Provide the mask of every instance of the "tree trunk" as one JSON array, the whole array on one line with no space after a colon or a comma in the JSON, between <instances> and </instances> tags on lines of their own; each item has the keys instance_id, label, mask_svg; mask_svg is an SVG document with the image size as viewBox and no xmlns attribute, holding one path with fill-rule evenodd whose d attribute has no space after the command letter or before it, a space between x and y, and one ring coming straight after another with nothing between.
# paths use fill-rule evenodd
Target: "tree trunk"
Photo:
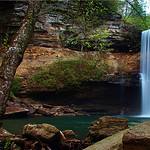
<instances>
[{"instance_id":1,"label":"tree trunk","mask_svg":"<svg viewBox=\"0 0 150 150\"><path fill-rule=\"evenodd\" d=\"M1 116L5 113L6 105L9 95L12 82L14 78L16 71L17 68L20 64L23 58L24 53L27 46L28 42L29 41L34 28L36 17L37 19L37 15L40 10L41 4L43 2L39 1L35 1L29 0L28 10L25 19L24 19L20 28L9 47L6 51L3 58L2 63L0 67L0 116Z\"/></svg>"}]
</instances>

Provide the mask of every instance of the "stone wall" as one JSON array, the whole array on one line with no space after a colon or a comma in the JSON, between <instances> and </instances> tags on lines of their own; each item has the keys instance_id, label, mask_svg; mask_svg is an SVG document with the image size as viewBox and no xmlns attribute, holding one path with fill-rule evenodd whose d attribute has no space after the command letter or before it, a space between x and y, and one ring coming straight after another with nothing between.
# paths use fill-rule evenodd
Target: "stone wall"
<instances>
[{"instance_id":1,"label":"stone wall","mask_svg":"<svg viewBox=\"0 0 150 150\"><path fill-rule=\"evenodd\" d=\"M30 45L36 46L53 47L61 47L61 43L59 41L59 31L65 29L65 25L62 21L63 16L56 12L52 12L49 14L43 14L43 12L39 14L38 19L35 26L35 33L34 31L33 37L30 43ZM138 51L139 49L139 44L137 44L140 40L140 32L136 30L133 26L129 25L125 25L121 20L121 17L119 15L113 16L112 16L108 22L107 21L105 27L107 27L110 32L110 36L108 40L112 41L112 48L119 51ZM19 28L21 24L21 22L25 16L27 10L28 4L24 1L0 1L0 46L2 46L3 42L3 40L13 36ZM53 10L56 7L65 9L66 3L66 2L61 3L63 2L59 1L61 2L51 4L49 10Z\"/></svg>"},{"instance_id":2,"label":"stone wall","mask_svg":"<svg viewBox=\"0 0 150 150\"><path fill-rule=\"evenodd\" d=\"M26 2L24 1L11 1L3 2L5 1L0 1L0 43L0 48L3 44L3 41L8 38L9 42L10 42L11 39L15 34L19 28L23 19L24 19L25 15L27 11L28 6ZM59 22L58 16L54 15L44 14L40 13L38 17L38 19L35 25L35 28L32 40L31 39L30 45L39 46L49 47L53 46L60 47L58 40L59 36L58 35L58 31L59 27L57 26L55 26L51 25L55 22Z\"/></svg>"},{"instance_id":3,"label":"stone wall","mask_svg":"<svg viewBox=\"0 0 150 150\"><path fill-rule=\"evenodd\" d=\"M2 46L4 39L7 39L7 37L10 41L10 37L12 37L16 32L19 28L21 24L21 22L25 16L27 10L27 6L28 7L26 2L24 1L11 1L7 2L3 1L0 1L0 46Z\"/></svg>"}]
</instances>

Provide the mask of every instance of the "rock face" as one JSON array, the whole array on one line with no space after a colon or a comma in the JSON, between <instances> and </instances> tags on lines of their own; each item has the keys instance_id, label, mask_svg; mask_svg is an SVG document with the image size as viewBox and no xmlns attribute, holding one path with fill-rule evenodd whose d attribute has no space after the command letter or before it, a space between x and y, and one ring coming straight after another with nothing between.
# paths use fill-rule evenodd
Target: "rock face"
<instances>
[{"instance_id":1,"label":"rock face","mask_svg":"<svg viewBox=\"0 0 150 150\"><path fill-rule=\"evenodd\" d=\"M85 142L87 145L101 140L116 133L120 131L128 128L128 121L129 120L120 118L116 118L109 116L105 116L100 118L94 122L93 122L89 128L89 132L87 138L86 137Z\"/></svg>"},{"instance_id":2,"label":"rock face","mask_svg":"<svg viewBox=\"0 0 150 150\"><path fill-rule=\"evenodd\" d=\"M65 28L64 24L62 20L65 17L59 13L54 13L53 11L53 13L41 15L41 13L38 17L38 20L35 25L35 31L33 35L33 37L30 43L31 44L35 46L54 47L58 48L62 46L62 43L55 40L55 38L51 39L52 36L59 38L59 31L63 31ZM126 25L121 21L121 17L119 16L112 16L108 22L106 24L106 28L108 28L110 35L109 40L111 40L113 44L112 43L112 48L122 51L136 50L139 49L139 45L137 45L137 44L140 39L140 31L130 25ZM0 46L3 45L3 39L6 38L6 33L11 36L17 31L21 24L21 22L25 16L28 6L26 1L7 1L7 4L5 1L1 1L0 4L0 34L1 32L0 39ZM60 8L65 10L67 5L67 0L65 3L61 1L56 2L58 3L55 2L55 4L51 4L51 8L48 9L52 10L56 7Z\"/></svg>"},{"instance_id":3,"label":"rock face","mask_svg":"<svg viewBox=\"0 0 150 150\"><path fill-rule=\"evenodd\" d=\"M0 17L1 15L0 22L0 46L2 45L3 41L6 37L9 38L10 38L9 36L15 35L13 34L17 31L21 24L21 22L24 18L27 11L28 6L26 2L24 1L10 1L4 2L6 1L0 1Z\"/></svg>"},{"instance_id":4,"label":"rock face","mask_svg":"<svg viewBox=\"0 0 150 150\"><path fill-rule=\"evenodd\" d=\"M137 29L134 25L126 24L120 19L122 18L115 18L113 19L108 21L105 26L108 28L110 34L109 39L112 43L111 48L115 48L113 49L124 52L129 51L138 51L140 47L141 46L137 43L140 43L137 41L140 41L141 35L141 31Z\"/></svg>"},{"instance_id":5,"label":"rock face","mask_svg":"<svg viewBox=\"0 0 150 150\"><path fill-rule=\"evenodd\" d=\"M149 150L150 148L150 122L145 122L143 123L138 125L130 129L124 134L123 139L123 150Z\"/></svg>"},{"instance_id":6,"label":"rock face","mask_svg":"<svg viewBox=\"0 0 150 150\"><path fill-rule=\"evenodd\" d=\"M59 134L59 130L55 127L49 124L28 124L24 126L23 131L23 135L32 137L40 139L46 141L50 141L58 132Z\"/></svg>"},{"instance_id":7,"label":"rock face","mask_svg":"<svg viewBox=\"0 0 150 150\"><path fill-rule=\"evenodd\" d=\"M6 1L0 1L0 17L1 15L0 22L0 48L3 44L3 40L8 38L8 41L10 41L11 36L13 36L19 28L20 26L22 21L26 15L26 14L28 7L28 3L25 1L10 1L4 2ZM34 32L33 37L30 42L30 44L37 46L51 47L55 46L57 48L61 47L61 43L57 41L59 37L58 34L58 29L55 25L55 27L52 27L52 22L51 18L49 14L43 14L45 15L40 15L38 16L38 20L35 25L35 29ZM55 19L58 17L54 16L53 19Z\"/></svg>"}]
</instances>

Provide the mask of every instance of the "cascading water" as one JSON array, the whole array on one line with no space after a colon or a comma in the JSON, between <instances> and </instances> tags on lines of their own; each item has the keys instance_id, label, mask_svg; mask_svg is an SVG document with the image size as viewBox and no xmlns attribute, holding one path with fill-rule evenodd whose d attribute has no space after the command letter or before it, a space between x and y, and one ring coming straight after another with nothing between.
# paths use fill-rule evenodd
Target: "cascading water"
<instances>
[{"instance_id":1,"label":"cascading water","mask_svg":"<svg viewBox=\"0 0 150 150\"><path fill-rule=\"evenodd\" d=\"M141 72L142 88L142 107L141 116L146 117L150 117L150 30L147 30L142 32L141 47Z\"/></svg>"}]
</instances>

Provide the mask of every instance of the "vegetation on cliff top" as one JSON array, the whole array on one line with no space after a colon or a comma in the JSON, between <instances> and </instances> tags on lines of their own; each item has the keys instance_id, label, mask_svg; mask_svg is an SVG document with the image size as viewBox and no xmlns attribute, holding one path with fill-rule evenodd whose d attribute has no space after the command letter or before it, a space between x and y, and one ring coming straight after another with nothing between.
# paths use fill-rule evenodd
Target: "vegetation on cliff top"
<instances>
[{"instance_id":1,"label":"vegetation on cliff top","mask_svg":"<svg viewBox=\"0 0 150 150\"><path fill-rule=\"evenodd\" d=\"M102 80L107 70L107 66L104 62L100 61L98 62L95 60L91 60L80 59L76 60L70 60L58 61L44 68L43 67L38 70L31 78L29 82L30 85L43 88L53 89L58 90L56 89L67 88L71 87L70 88L78 86L84 81L97 80Z\"/></svg>"}]
</instances>

